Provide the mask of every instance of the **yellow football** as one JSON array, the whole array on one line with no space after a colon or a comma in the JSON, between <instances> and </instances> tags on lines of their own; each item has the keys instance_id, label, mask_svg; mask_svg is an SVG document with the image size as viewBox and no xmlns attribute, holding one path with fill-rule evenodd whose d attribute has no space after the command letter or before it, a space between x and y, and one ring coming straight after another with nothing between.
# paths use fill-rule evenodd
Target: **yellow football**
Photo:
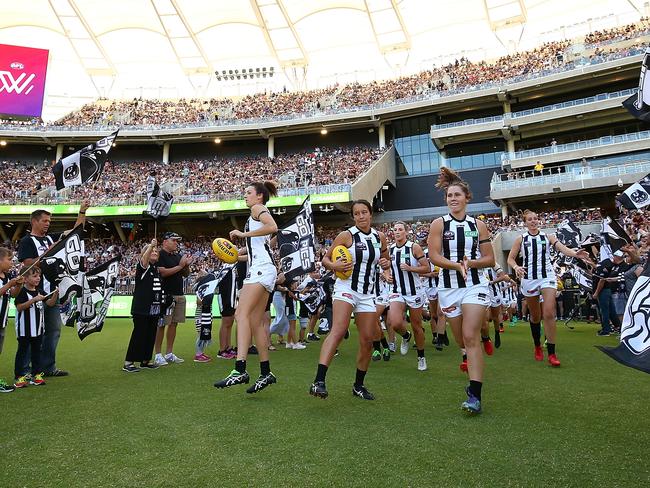
<instances>
[{"instance_id":1,"label":"yellow football","mask_svg":"<svg viewBox=\"0 0 650 488\"><path fill-rule=\"evenodd\" d=\"M237 262L238 258L238 251L236 247L228 240L223 238L216 238L212 243L212 248L214 253L217 258L225 263L229 264L233 264Z\"/></svg>"},{"instance_id":2,"label":"yellow football","mask_svg":"<svg viewBox=\"0 0 650 488\"><path fill-rule=\"evenodd\" d=\"M337 245L332 251L332 260L336 262L337 261L343 261L347 263L352 263L352 258L351 254L348 249L342 245ZM340 279L349 279L352 273L352 270L345 272L335 272L336 276Z\"/></svg>"}]
</instances>

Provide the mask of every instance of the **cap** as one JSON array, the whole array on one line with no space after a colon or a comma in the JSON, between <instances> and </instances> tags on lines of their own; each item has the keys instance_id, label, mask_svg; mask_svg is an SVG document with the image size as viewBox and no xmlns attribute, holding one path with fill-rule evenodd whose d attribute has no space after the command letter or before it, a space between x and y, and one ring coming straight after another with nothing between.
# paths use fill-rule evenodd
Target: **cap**
<instances>
[{"instance_id":1,"label":"cap","mask_svg":"<svg viewBox=\"0 0 650 488\"><path fill-rule=\"evenodd\" d=\"M613 255L620 258L624 257L625 253L621 250L619 250L615 252L614 251Z\"/></svg>"},{"instance_id":2,"label":"cap","mask_svg":"<svg viewBox=\"0 0 650 488\"><path fill-rule=\"evenodd\" d=\"M181 236L174 232L165 232L163 235L163 241L169 239L178 240L182 240Z\"/></svg>"}]
</instances>

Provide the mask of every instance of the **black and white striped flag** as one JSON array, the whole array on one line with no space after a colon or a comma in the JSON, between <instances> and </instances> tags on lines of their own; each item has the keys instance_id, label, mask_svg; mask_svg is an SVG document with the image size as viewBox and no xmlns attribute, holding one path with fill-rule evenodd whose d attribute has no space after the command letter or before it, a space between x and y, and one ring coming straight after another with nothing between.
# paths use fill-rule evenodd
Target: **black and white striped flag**
<instances>
[{"instance_id":1,"label":"black and white striped flag","mask_svg":"<svg viewBox=\"0 0 650 488\"><path fill-rule=\"evenodd\" d=\"M650 205L650 173L638 182L633 184L616 198L617 204L622 206L627 209L631 210L640 209Z\"/></svg>"},{"instance_id":2,"label":"black and white striped flag","mask_svg":"<svg viewBox=\"0 0 650 488\"><path fill-rule=\"evenodd\" d=\"M55 179L56 189L61 190L69 187L82 185L88 182L96 182L102 174L107 156L118 134L119 130L110 135L58 161L52 168Z\"/></svg>"}]
</instances>

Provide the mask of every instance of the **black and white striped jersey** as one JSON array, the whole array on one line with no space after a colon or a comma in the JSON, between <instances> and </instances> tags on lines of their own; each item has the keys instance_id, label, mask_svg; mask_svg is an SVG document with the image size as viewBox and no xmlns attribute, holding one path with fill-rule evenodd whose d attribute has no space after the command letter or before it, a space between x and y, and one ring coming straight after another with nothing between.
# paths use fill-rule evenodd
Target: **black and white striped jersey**
<instances>
[{"instance_id":1,"label":"black and white striped jersey","mask_svg":"<svg viewBox=\"0 0 650 488\"><path fill-rule=\"evenodd\" d=\"M499 274L503 272L502 268L498 264L494 267L486 268L485 271L486 276L489 282L493 282L497 279ZM490 283L489 285L492 295L496 297L501 295L501 286L503 282L496 283Z\"/></svg>"},{"instance_id":2,"label":"black and white striped jersey","mask_svg":"<svg viewBox=\"0 0 650 488\"><path fill-rule=\"evenodd\" d=\"M379 262L381 251L381 240L378 231L373 228L366 234L355 226L348 229L352 236L352 244L348 249L352 257L353 268L351 276L347 281L349 281L351 289L358 293L375 295L375 270Z\"/></svg>"},{"instance_id":3,"label":"black and white striped jersey","mask_svg":"<svg viewBox=\"0 0 650 488\"><path fill-rule=\"evenodd\" d=\"M269 234L264 236L246 237L246 246L248 254L248 263L249 269L267 264L275 265L270 247L270 238ZM251 215L247 221L245 227L244 232L254 231L260 229L264 225L261 221L253 219Z\"/></svg>"},{"instance_id":4,"label":"black and white striped jersey","mask_svg":"<svg viewBox=\"0 0 650 488\"><path fill-rule=\"evenodd\" d=\"M434 278L435 277L426 277L422 276L421 278L423 286L430 288L434 288L438 286L439 276ZM423 248L424 255L429 263L431 271L432 273L436 267L429 261L429 252L428 248Z\"/></svg>"},{"instance_id":5,"label":"black and white striped jersey","mask_svg":"<svg viewBox=\"0 0 650 488\"><path fill-rule=\"evenodd\" d=\"M391 262L391 270L393 278L392 293L398 293L404 296L414 296L420 294L421 284L421 280L419 274L409 271L405 271L400 268L400 264L404 263L410 266L418 266L418 260L413 254L413 243L408 241L401 247L395 243L390 246L389 251Z\"/></svg>"},{"instance_id":6,"label":"black and white striped jersey","mask_svg":"<svg viewBox=\"0 0 650 488\"><path fill-rule=\"evenodd\" d=\"M547 235L542 232L538 232L535 236L527 232L522 235L521 249L520 251L523 261L523 266L526 271L525 278L530 280L537 279L554 278L555 274L551 260L550 252L551 248L550 241Z\"/></svg>"},{"instance_id":7,"label":"black and white striped jersey","mask_svg":"<svg viewBox=\"0 0 650 488\"><path fill-rule=\"evenodd\" d=\"M11 294L10 296L11 288L9 288L4 294L0 296L0 329L4 329L7 325L9 309ZM0 287L6 286L10 279L6 273L3 277L0 277Z\"/></svg>"},{"instance_id":8,"label":"black and white striped jersey","mask_svg":"<svg viewBox=\"0 0 650 488\"><path fill-rule=\"evenodd\" d=\"M44 333L44 302L40 301L33 304L25 310L16 312L16 318L15 325L17 337L38 337ZM45 295L44 291L38 288L33 291L23 287L16 298L14 303L17 305L27 302L40 294Z\"/></svg>"},{"instance_id":9,"label":"black and white striped jersey","mask_svg":"<svg viewBox=\"0 0 650 488\"><path fill-rule=\"evenodd\" d=\"M461 262L465 256L472 260L480 259L479 232L475 217L467 216L461 221L448 214L443 217L442 248L442 256L453 262ZM465 280L460 271L451 270L442 268L440 273L439 288L449 289L460 288L482 284L488 284L483 271L475 268L469 269Z\"/></svg>"}]
</instances>

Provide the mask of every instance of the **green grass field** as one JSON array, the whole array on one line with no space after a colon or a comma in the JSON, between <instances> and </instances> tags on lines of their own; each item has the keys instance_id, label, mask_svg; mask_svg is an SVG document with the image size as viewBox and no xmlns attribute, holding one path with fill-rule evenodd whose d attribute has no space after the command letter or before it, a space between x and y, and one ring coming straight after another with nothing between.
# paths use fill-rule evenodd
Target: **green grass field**
<instances>
[{"instance_id":1,"label":"green grass field","mask_svg":"<svg viewBox=\"0 0 650 488\"><path fill-rule=\"evenodd\" d=\"M407 357L394 356L390 362L371 363L366 383L378 400L369 403L351 396L357 335L344 343L328 374L329 399L320 401L307 394L317 363L319 344L313 344L303 351L280 350L271 354L271 366L279 382L258 395L247 395L242 387L218 391L211 385L234 366L224 359L201 365L191 362L195 328L188 322L179 332L176 351L187 363L129 375L120 370L131 327L129 320L112 319L102 331L80 342L72 329L64 329L58 353L59 366L72 372L68 378L50 378L46 387L31 387L1 396L0 448L3 470L0 486L60 487L289 486L393 487L412 486L644 486L650 478L647 460L650 444L649 375L619 365L592 346L617 343L617 338L597 338L595 325L579 324L574 331L561 326L557 350L563 366L557 370L533 360L527 323L506 328L502 348L487 360L482 416L468 417L459 410L467 377L458 370L459 354L454 344L441 353L427 346L429 371L417 372L414 350ZM12 376L15 348L14 331L10 330L0 360L0 375ZM250 374L258 375L257 355L249 358Z\"/></svg>"}]
</instances>

